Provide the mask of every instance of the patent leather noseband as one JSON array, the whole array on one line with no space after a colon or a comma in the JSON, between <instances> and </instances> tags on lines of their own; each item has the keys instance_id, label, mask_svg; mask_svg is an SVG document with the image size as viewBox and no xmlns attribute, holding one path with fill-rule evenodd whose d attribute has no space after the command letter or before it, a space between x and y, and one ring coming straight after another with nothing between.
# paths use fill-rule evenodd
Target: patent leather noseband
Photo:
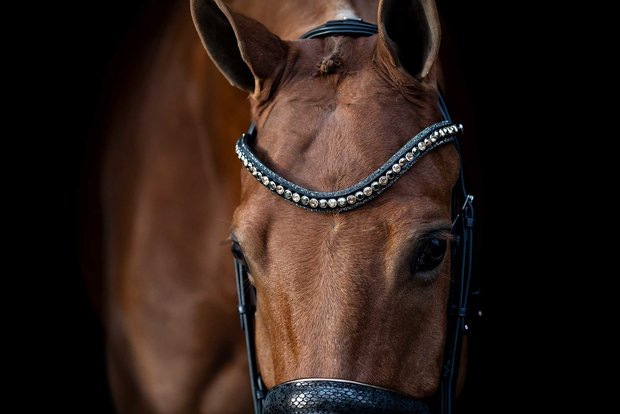
<instances>
[{"instance_id":1,"label":"patent leather noseband","mask_svg":"<svg viewBox=\"0 0 620 414\"><path fill-rule=\"evenodd\" d=\"M247 268L241 252L233 248L241 323L245 335L255 414L325 414L329 413L350 414L431 414L428 403L396 391L371 385L338 379L325 378L301 379L279 384L267 391L262 382L258 369L254 338L254 322L256 295L249 282ZM269 191L296 206L312 212L327 213L345 212L370 202L387 190L403 175L412 169L419 159L439 146L452 143L460 154L458 137L462 132L462 125L452 123L443 98L439 93L439 102L444 120L428 127L417 134L379 168L365 179L348 188L333 192L318 192L297 185L269 168L252 151L253 143L257 138L254 124L237 142L235 150L244 167ZM452 414L454 410L455 391L462 340L468 328L466 322L470 314L471 276L474 218L473 197L467 193L461 166L460 178L453 195L453 217L452 230L455 236L452 254L452 281L448 313L448 332L440 381L439 410L442 414ZM328 22L304 34L301 39L330 36L369 36L377 33L377 25L348 19Z\"/></svg>"}]
</instances>

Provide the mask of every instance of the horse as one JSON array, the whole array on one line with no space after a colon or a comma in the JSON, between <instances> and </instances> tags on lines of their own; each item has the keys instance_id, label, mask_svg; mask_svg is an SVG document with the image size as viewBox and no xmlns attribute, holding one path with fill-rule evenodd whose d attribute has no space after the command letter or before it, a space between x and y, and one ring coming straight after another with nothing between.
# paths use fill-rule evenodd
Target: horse
<instances>
[{"instance_id":1,"label":"horse","mask_svg":"<svg viewBox=\"0 0 620 414\"><path fill-rule=\"evenodd\" d=\"M444 79L439 53L442 33L434 0L338 0L302 1L195 0L172 4L163 25L146 49L132 61L133 72L117 100L106 129L101 182L104 312L108 370L114 402L120 413L192 413L319 412L303 395L339 394L323 412L399 412L401 406L427 413L440 392L451 329L449 311L453 290L454 247L460 242L453 234L453 220L459 209L453 205L453 190L460 185L460 160L457 147L451 144L460 128L447 122L438 86ZM451 362L456 395L463 386L466 356L459 346ZM377 171L382 173L348 196L313 199L311 194L333 194L356 185ZM317 35L313 28L325 28L326 21L344 25L344 31ZM277 401L300 398L296 406L277 411ZM401 149L407 150L383 171L378 170ZM251 121L254 125L238 142L235 153L234 139L243 133ZM275 389L283 390L272 394L270 409L263 402ZM239 310L246 335L239 329Z\"/></svg>"}]
</instances>

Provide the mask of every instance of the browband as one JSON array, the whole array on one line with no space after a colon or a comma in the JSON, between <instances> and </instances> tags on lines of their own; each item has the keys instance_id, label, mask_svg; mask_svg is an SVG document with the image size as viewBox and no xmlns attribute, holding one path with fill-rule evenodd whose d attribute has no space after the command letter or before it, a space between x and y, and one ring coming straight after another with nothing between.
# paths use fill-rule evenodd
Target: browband
<instances>
[{"instance_id":1,"label":"browband","mask_svg":"<svg viewBox=\"0 0 620 414\"><path fill-rule=\"evenodd\" d=\"M454 124L449 121L442 121L426 128L417 134L387 161L369 176L350 187L342 190L331 192L324 192L307 189L284 178L272 170L260 161L250 148L249 141L255 139L256 129L252 128L237 141L235 150L238 157L248 171L261 183L275 194L297 206L310 211L323 212L341 212L348 211L361 206L378 196L390 187L426 153L443 144L454 141L455 136L462 132L462 125Z\"/></svg>"}]
</instances>

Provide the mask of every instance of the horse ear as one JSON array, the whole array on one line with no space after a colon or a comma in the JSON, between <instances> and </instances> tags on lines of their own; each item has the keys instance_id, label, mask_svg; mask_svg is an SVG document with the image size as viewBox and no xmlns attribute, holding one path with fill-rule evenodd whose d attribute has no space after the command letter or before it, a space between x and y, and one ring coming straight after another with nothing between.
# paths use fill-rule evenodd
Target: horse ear
<instances>
[{"instance_id":1,"label":"horse ear","mask_svg":"<svg viewBox=\"0 0 620 414\"><path fill-rule=\"evenodd\" d=\"M223 0L191 0L191 11L193 20L203 44L211 58L222 73L232 85L248 92L258 94L265 86L266 80L273 78L284 65L288 48L287 44L260 23L252 19L231 11Z\"/></svg>"},{"instance_id":2,"label":"horse ear","mask_svg":"<svg viewBox=\"0 0 620 414\"><path fill-rule=\"evenodd\" d=\"M388 55L392 65L403 69L420 80L424 79L429 73L437 57L440 43L440 24L438 14L434 0L380 0L378 8L378 19L379 41L378 47L382 48Z\"/></svg>"}]
</instances>

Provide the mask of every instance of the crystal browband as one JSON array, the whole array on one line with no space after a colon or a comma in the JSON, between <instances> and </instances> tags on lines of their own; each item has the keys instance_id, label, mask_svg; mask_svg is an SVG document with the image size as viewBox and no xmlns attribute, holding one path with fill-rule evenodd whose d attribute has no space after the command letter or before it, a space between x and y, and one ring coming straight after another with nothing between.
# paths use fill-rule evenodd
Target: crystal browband
<instances>
[{"instance_id":1,"label":"crystal browband","mask_svg":"<svg viewBox=\"0 0 620 414\"><path fill-rule=\"evenodd\" d=\"M248 141L253 138L256 130L252 127L251 132L243 134L236 144L235 150L238 157L248 171L263 185L277 195L297 206L311 211L322 212L341 212L351 210L361 206L384 192L418 161L423 155L439 146L454 140L456 135L460 134L463 128L461 124L454 124L448 121L443 121L425 128L409 141L384 164L369 176L356 184L343 190L332 192L323 192L306 189L287 180L276 173L263 164L251 150Z\"/></svg>"}]
</instances>

